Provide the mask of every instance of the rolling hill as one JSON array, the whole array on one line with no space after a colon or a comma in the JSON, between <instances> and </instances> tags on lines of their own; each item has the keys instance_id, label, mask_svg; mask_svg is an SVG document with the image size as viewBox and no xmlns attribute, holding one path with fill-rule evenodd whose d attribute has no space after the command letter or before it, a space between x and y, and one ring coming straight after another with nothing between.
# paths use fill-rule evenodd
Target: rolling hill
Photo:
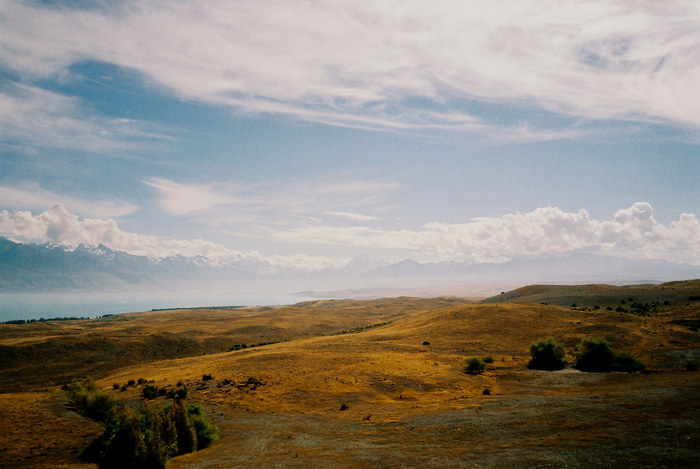
<instances>
[{"instance_id":1,"label":"rolling hill","mask_svg":"<svg viewBox=\"0 0 700 469\"><path fill-rule=\"evenodd\" d=\"M636 297L653 298L670 289L669 303L646 315L526 301L530 298L569 301L574 295L598 304L618 299L611 292L630 294L631 290L600 286L560 287L529 286L503 295L514 302L471 304L455 298L311 301L284 308L258 308L149 312L95 320L0 326L2 352L49 343L61 337L78 349L88 336L129 340L136 355L123 363L91 353L67 354L81 373L93 373L99 385L125 404L139 405L143 385L125 386L132 379L167 390L182 382L189 388L187 400L200 403L220 428L220 442L209 449L171 459L168 468L281 467L693 467L700 456L700 376L688 364L700 360L700 338L694 325L700 318L700 302L688 300L698 294L697 282L634 287ZM100 429L70 408L60 388L37 381L27 384L27 392L10 389L32 379L27 361L5 361L4 393L0 395L0 419L19 423L0 429L0 453L8 467L42 466L83 467L76 450ZM583 337L605 337L614 348L643 360L650 369L644 373L584 373L568 368L554 373L527 368L529 343L550 336L567 346L567 360L572 363L574 348ZM217 344L209 350L197 350L194 356L177 355L177 348L139 346L158 334L170 334L202 344ZM466 357L487 355L494 359L483 375L469 376L462 369ZM65 358L46 354L41 372L57 381L68 377L64 368L51 366ZM253 344L270 338L282 341L254 347L234 347L235 343ZM158 348L171 357L148 355ZM90 367L105 358L108 365ZM111 391L115 385L126 390Z\"/></svg>"}]
</instances>

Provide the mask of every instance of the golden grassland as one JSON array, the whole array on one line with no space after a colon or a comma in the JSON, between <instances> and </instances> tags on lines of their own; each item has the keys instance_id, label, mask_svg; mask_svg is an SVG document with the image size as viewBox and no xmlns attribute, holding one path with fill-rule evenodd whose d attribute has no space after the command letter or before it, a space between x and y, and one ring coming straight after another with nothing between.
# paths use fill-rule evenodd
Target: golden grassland
<instances>
[{"instance_id":1,"label":"golden grassland","mask_svg":"<svg viewBox=\"0 0 700 469\"><path fill-rule=\"evenodd\" d=\"M700 294L700 280L643 287L563 286L533 286L500 295L505 301L481 304L455 298L315 301L288 307L153 312L123 315L97 320L1 326L0 420L11 423L0 430L0 462L7 467L84 467L77 457L80 449L101 427L75 413L56 384L82 376L92 375L105 390L142 378L161 388L174 389L181 380L189 388L188 400L201 403L220 429L220 442L205 450L172 459L167 467L637 467L695 467L700 457L700 373L685 370L686 363L700 359L700 336L693 326L700 318L700 302L689 299ZM572 350L583 337L605 337L616 350L627 352L646 363L649 373L582 373L572 369L550 372L527 369L530 342L552 336ZM630 299L659 303L657 311L647 316L606 310ZM465 358L490 354L495 359L482 376L463 373ZM141 388L134 386L114 393L121 402L138 403ZM230 351L234 344L255 344L276 343Z\"/></svg>"}]
</instances>

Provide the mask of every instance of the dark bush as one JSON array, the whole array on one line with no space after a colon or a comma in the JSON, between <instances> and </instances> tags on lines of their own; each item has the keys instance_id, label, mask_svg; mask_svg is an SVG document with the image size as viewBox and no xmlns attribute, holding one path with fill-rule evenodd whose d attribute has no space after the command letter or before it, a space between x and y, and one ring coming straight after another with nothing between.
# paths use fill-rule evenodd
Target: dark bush
<instances>
[{"instance_id":1,"label":"dark bush","mask_svg":"<svg viewBox=\"0 0 700 469\"><path fill-rule=\"evenodd\" d=\"M205 374L202 376L202 380L204 381L208 381L213 379L213 376L210 374Z\"/></svg>"},{"instance_id":2,"label":"dark bush","mask_svg":"<svg viewBox=\"0 0 700 469\"><path fill-rule=\"evenodd\" d=\"M698 362L696 361L689 361L685 363L685 370L688 371L698 371Z\"/></svg>"},{"instance_id":3,"label":"dark bush","mask_svg":"<svg viewBox=\"0 0 700 469\"><path fill-rule=\"evenodd\" d=\"M471 375L482 374L485 370L486 364L481 358L477 357L471 357L466 360L464 367L464 372Z\"/></svg>"},{"instance_id":4,"label":"dark bush","mask_svg":"<svg viewBox=\"0 0 700 469\"><path fill-rule=\"evenodd\" d=\"M550 337L544 340L533 342L530 346L530 353L532 358L527 366L532 369L549 370L549 371L563 369L566 363L564 358L565 354L564 346L558 343L555 339Z\"/></svg>"},{"instance_id":5,"label":"dark bush","mask_svg":"<svg viewBox=\"0 0 700 469\"><path fill-rule=\"evenodd\" d=\"M142 388L142 397L145 399L154 399L158 396L159 388L156 386L149 384L148 384Z\"/></svg>"},{"instance_id":6,"label":"dark bush","mask_svg":"<svg viewBox=\"0 0 700 469\"><path fill-rule=\"evenodd\" d=\"M602 338L585 338L578 347L575 367L583 371L597 372L620 371L640 371L645 369L645 365L628 354L615 352L610 346L606 339Z\"/></svg>"},{"instance_id":7,"label":"dark bush","mask_svg":"<svg viewBox=\"0 0 700 469\"><path fill-rule=\"evenodd\" d=\"M169 416L170 419L173 423L176 430L177 442L177 455L193 452L197 450L197 437L194 426L186 410L182 401L176 401L170 411Z\"/></svg>"},{"instance_id":8,"label":"dark bush","mask_svg":"<svg viewBox=\"0 0 700 469\"><path fill-rule=\"evenodd\" d=\"M491 364L494 363L494 359L492 355L491 356L490 354L483 357L482 358L483 362L487 364Z\"/></svg>"}]
</instances>

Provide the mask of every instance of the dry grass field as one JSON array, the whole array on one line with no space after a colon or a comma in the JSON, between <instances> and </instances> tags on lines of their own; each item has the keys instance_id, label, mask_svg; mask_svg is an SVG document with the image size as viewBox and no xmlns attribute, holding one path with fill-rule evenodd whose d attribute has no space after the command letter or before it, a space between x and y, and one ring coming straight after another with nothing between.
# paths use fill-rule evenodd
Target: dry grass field
<instances>
[{"instance_id":1,"label":"dry grass field","mask_svg":"<svg viewBox=\"0 0 700 469\"><path fill-rule=\"evenodd\" d=\"M591 286L533 286L509 292L479 304L454 298L317 301L286 307L221 310L182 310L121 315L103 319L0 326L0 460L2 467L88 467L77 458L80 450L102 427L75 412L58 384L89 375L121 401L135 405L140 399L140 385L112 391L139 377L163 389L174 389L180 380L188 386L188 401L199 402L219 428L220 442L205 450L169 460L168 468L302 467L696 467L700 456L700 373L686 370L687 364L699 361L700 280L652 286L623 287ZM605 337L614 349L630 353L648 365L644 373L586 373L570 368L552 372L528 369L529 345L535 340L551 336L567 347L567 360L582 337ZM467 375L462 369L467 356L493 356L483 375ZM640 305L653 302L655 306L644 314ZM621 304L628 312L615 311ZM247 343L245 350L233 345Z\"/></svg>"}]
</instances>

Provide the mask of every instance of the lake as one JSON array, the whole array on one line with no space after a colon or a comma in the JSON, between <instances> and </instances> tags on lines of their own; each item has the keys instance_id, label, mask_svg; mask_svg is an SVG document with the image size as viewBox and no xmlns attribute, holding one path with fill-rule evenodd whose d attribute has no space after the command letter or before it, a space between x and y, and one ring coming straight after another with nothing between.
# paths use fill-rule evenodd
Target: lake
<instances>
[{"instance_id":1,"label":"lake","mask_svg":"<svg viewBox=\"0 0 700 469\"><path fill-rule=\"evenodd\" d=\"M0 322L12 320L66 317L96 317L108 314L147 311L154 309L217 306L235 306L280 305L292 304L311 299L306 297L302 298L291 293L267 291L258 291L238 292L166 291L150 292L141 291L137 292L52 292L30 293L0 293Z\"/></svg>"}]
</instances>

